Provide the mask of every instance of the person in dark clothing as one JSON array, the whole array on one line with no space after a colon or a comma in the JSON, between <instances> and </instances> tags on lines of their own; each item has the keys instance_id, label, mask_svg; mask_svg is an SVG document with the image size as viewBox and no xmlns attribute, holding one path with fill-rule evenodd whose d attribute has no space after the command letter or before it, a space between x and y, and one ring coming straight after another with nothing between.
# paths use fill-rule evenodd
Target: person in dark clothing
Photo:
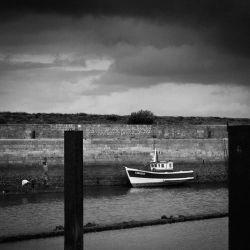
<instances>
[{"instance_id":1,"label":"person in dark clothing","mask_svg":"<svg viewBox=\"0 0 250 250\"><path fill-rule=\"evenodd\" d=\"M48 172L48 167L47 158L45 157L43 161L43 172L44 170L43 177L43 181L45 186L49 185L48 184L49 177Z\"/></svg>"}]
</instances>

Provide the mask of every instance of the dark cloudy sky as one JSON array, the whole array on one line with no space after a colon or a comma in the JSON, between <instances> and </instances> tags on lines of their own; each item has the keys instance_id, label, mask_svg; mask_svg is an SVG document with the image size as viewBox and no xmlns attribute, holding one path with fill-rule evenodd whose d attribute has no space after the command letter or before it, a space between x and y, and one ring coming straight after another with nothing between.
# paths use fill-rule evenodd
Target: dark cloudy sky
<instances>
[{"instance_id":1,"label":"dark cloudy sky","mask_svg":"<svg viewBox=\"0 0 250 250\"><path fill-rule=\"evenodd\" d=\"M199 1L189 0L162 1L158 0L144 1L93 0L89 1L29 0L5 0L1 2L0 15L0 111L49 112L73 113L77 112L114 114L126 114L143 109L151 110L157 115L198 116L250 117L250 1L240 0L203 0Z\"/></svg>"}]
</instances>

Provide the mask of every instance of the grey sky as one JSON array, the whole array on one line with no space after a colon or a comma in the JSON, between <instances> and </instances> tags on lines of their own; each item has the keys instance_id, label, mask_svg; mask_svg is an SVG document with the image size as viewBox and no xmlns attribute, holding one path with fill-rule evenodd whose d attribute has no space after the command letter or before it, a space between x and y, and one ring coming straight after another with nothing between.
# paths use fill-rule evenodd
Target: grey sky
<instances>
[{"instance_id":1,"label":"grey sky","mask_svg":"<svg viewBox=\"0 0 250 250\"><path fill-rule=\"evenodd\" d=\"M94 1L74 1L70 4L65 1L35 1L25 1L21 4L17 1L7 1L1 10L0 37L0 111L53 112L72 112L128 114L139 109L148 109L159 115L174 115L250 117L250 95L249 70L250 62L249 5L247 1L199 1L198 5L196 1L151 1L134 3L130 1L102 1L101 5Z\"/></svg>"}]
</instances>

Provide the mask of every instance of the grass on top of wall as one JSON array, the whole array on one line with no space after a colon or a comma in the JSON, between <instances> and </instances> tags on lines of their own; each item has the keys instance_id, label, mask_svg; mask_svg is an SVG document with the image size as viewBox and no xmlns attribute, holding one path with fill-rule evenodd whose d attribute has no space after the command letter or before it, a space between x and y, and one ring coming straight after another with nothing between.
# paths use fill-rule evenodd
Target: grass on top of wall
<instances>
[{"instance_id":1,"label":"grass on top of wall","mask_svg":"<svg viewBox=\"0 0 250 250\"><path fill-rule=\"evenodd\" d=\"M14 112L0 112L0 124L128 124L129 119L129 115L122 116L113 114L96 114L76 113L72 114L54 113L36 113ZM231 125L238 125L250 124L250 119L246 118L237 118L215 117L200 117L166 116L155 116L154 124L161 125L178 125L182 124L193 125L211 124L216 125L225 125L228 123Z\"/></svg>"}]
</instances>

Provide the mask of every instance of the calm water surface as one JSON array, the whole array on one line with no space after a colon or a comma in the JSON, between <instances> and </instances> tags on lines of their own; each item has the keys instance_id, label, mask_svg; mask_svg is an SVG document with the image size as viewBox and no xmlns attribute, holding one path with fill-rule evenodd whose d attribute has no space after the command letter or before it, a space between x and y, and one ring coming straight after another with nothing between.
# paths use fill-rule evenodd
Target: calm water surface
<instances>
[{"instance_id":1,"label":"calm water surface","mask_svg":"<svg viewBox=\"0 0 250 250\"><path fill-rule=\"evenodd\" d=\"M214 219L197 221L145 227L139 228L134 228L127 230L117 230L86 234L84 236L84 250L95 250L99 249L104 250L153 250L151 249L164 250L166 249L171 250L228 250L228 218L220 218L218 219ZM47 250L64 249L64 237L55 237L53 238L39 239L1 244L1 250L28 250L26 249Z\"/></svg>"},{"instance_id":2,"label":"calm water surface","mask_svg":"<svg viewBox=\"0 0 250 250\"><path fill-rule=\"evenodd\" d=\"M106 231L98 233L84 235L84 250L94 250L98 249L107 250L150 250L154 249L161 250L222 250L228 250L228 218L215 219L205 220L164 225L129 229L130 230L124 230Z\"/></svg>"},{"instance_id":3,"label":"calm water surface","mask_svg":"<svg viewBox=\"0 0 250 250\"><path fill-rule=\"evenodd\" d=\"M224 185L193 185L191 186L156 188L138 188L116 187L89 187L84 189L84 224L90 222L99 224L103 224L133 220L154 219L160 218L163 214L167 215L190 215L203 213L224 212L228 212L228 188ZM39 232L52 230L58 225L64 225L64 214L63 193L46 193L42 194L8 195L0 197L0 236Z\"/></svg>"}]
</instances>

